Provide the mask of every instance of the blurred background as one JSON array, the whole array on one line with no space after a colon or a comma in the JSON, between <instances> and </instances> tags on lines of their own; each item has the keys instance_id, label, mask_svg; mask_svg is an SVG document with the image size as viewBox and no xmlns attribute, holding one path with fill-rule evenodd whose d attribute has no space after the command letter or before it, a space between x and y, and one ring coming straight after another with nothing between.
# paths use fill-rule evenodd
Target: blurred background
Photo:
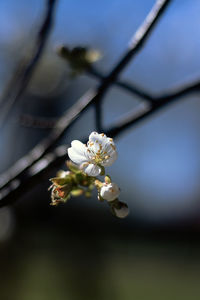
<instances>
[{"instance_id":1,"label":"blurred background","mask_svg":"<svg viewBox=\"0 0 200 300\"><path fill-rule=\"evenodd\" d=\"M170 106L123 133L116 141L118 152L118 161L108 170L112 178L121 188L120 200L129 203L130 215L124 220L115 219L110 213L106 204L97 203L96 194L92 199L78 198L71 199L67 204L55 208L50 205L49 182L47 177L26 193L11 207L0 209L0 300L93 299L200 299L199 279L200 273L200 139L200 110L199 93L182 98ZM96 86L97 80L84 74L71 80L69 66L55 52L56 45L65 44L70 47L87 46L100 50L103 56L96 66L106 75L126 49L130 39L155 2L150 0L71 1L58 0L53 28L43 55L26 92L8 118L4 127L0 130L1 172L3 172L48 134L49 128L37 128L24 121L23 115L44 118L51 123L78 99L88 88ZM153 93L160 93L180 84L200 78L200 25L199 21L200 1L174 0L163 15L144 47L130 65L126 68L121 77ZM2 94L20 60L29 53L42 20L45 10L46 1L36 0L0 0L0 93ZM106 95L103 106L105 126L110 125L123 113L128 112L140 103L140 99L113 86ZM80 139L88 135L95 129L94 109L90 108L67 132L59 144L68 144L74 139Z\"/></svg>"}]
</instances>

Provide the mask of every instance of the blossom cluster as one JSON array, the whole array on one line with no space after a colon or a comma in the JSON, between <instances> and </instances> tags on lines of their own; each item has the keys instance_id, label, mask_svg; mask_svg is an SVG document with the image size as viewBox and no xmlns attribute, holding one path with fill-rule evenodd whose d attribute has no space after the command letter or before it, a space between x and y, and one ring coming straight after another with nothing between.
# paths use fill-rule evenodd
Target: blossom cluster
<instances>
[{"instance_id":1,"label":"blossom cluster","mask_svg":"<svg viewBox=\"0 0 200 300\"><path fill-rule=\"evenodd\" d=\"M111 166L117 158L117 153L115 144L112 138L107 137L104 133L99 134L96 132L92 132L86 145L77 140L72 141L71 146L68 150L68 155L71 161L67 161L68 172L60 171L55 178L50 179L52 183L51 188L51 205L57 205L62 202L66 202L72 196L86 195L85 196L90 198L92 190L96 187L98 194L98 200L102 202L105 200L110 207L112 213L119 218L123 218L127 216L129 212L128 207L126 204L118 200L118 197L120 193L120 189L116 183L112 182L111 177L107 174L102 181L96 177L100 175L105 175L105 167Z\"/></svg>"}]
</instances>

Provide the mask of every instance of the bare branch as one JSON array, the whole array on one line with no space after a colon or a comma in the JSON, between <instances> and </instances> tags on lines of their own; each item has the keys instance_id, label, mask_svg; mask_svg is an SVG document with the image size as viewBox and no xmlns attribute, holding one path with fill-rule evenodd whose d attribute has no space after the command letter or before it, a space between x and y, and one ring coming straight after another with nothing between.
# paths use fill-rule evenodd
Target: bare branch
<instances>
[{"instance_id":1,"label":"bare branch","mask_svg":"<svg viewBox=\"0 0 200 300\"><path fill-rule=\"evenodd\" d=\"M19 122L21 126L29 128L44 129L52 129L55 125L57 121L57 118L45 117L41 117L35 116L28 114L22 114L20 117Z\"/></svg>"},{"instance_id":2,"label":"bare branch","mask_svg":"<svg viewBox=\"0 0 200 300\"><path fill-rule=\"evenodd\" d=\"M56 167L60 166L67 158L67 146L59 146L51 152L45 155L39 160L20 174L16 178L12 178L8 173L8 179L7 185L1 188L0 195L0 207L7 205L14 201L19 196L25 192L25 187L28 191L28 189L40 180L42 176L47 176L48 172L52 171ZM120 121L112 127L104 130L105 134L112 137L119 138L122 133L129 128L136 125L141 121L151 115L157 112L161 109L165 107L166 105L171 104L181 97L193 92L199 91L200 83L196 82L189 85L184 85L184 87L173 89L171 92L157 98L157 105L152 105L148 103L141 103L137 109L124 116ZM21 162L22 164L26 162L29 163L31 158L24 159L24 157ZM87 142L87 138L83 138L82 140L85 144Z\"/></svg>"},{"instance_id":3,"label":"bare branch","mask_svg":"<svg viewBox=\"0 0 200 300\"><path fill-rule=\"evenodd\" d=\"M140 98L145 100L153 105L157 105L159 101L160 102L167 100L172 100L170 99L176 98L200 91L200 80L198 79L199 80L195 80L187 82L170 89L169 91L160 93L161 94L153 94L137 86L133 83L122 80L118 80L112 83L115 85L121 88L133 95L139 96ZM91 75L101 80L103 80L105 77L100 71L93 67L89 69L88 70L88 75Z\"/></svg>"},{"instance_id":4,"label":"bare branch","mask_svg":"<svg viewBox=\"0 0 200 300\"><path fill-rule=\"evenodd\" d=\"M26 155L17 161L11 168L1 175L0 182L0 188L2 188L6 185L11 181L21 176L26 169L30 167L47 153L57 142L63 135L68 127L73 124L73 123L82 111L87 108L89 103L94 99L96 95L96 91L90 90L82 96L71 108L67 110L65 114L58 120L55 126L48 137L44 139L37 145Z\"/></svg>"},{"instance_id":5,"label":"bare branch","mask_svg":"<svg viewBox=\"0 0 200 300\"><path fill-rule=\"evenodd\" d=\"M135 110L127 114L123 117L113 126L106 131L108 135L110 135L113 137L118 136L124 132L125 130L134 125L135 125L141 121L145 118L153 114L168 105L171 104L181 98L181 96L185 96L189 93L194 92L199 89L200 83L197 83L199 84L189 86L181 90L178 90L168 94L158 97L158 102L153 105L148 105L146 104L141 107L140 106L138 110Z\"/></svg>"},{"instance_id":6,"label":"bare branch","mask_svg":"<svg viewBox=\"0 0 200 300\"><path fill-rule=\"evenodd\" d=\"M136 95L143 99L144 99L149 102L154 103L155 99L154 99L153 95L152 95L144 90L144 89L138 87L133 83L121 80L116 80L118 81L114 81L112 84L128 92L133 95ZM105 77L100 71L93 67L89 67L87 71L87 74L96 78L102 81L103 79L104 81Z\"/></svg>"},{"instance_id":7,"label":"bare branch","mask_svg":"<svg viewBox=\"0 0 200 300\"><path fill-rule=\"evenodd\" d=\"M100 86L99 89L98 95L96 99L96 112L97 124L97 128L102 128L102 123L100 118L101 114L102 99L106 92L109 86L115 82L121 73L133 57L135 56L149 36L152 30L164 11L171 0L157 0L150 12L147 16L142 24L133 36L130 43L129 42L129 47L127 51L119 61L108 75Z\"/></svg>"},{"instance_id":8,"label":"bare branch","mask_svg":"<svg viewBox=\"0 0 200 300\"><path fill-rule=\"evenodd\" d=\"M51 152L47 154L36 163L17 178L10 181L8 185L1 189L0 196L0 207L2 207L11 204L17 200L20 196L25 194L31 188L38 183L38 180L47 180L45 176L49 173L49 171L56 168L62 164L66 155L66 146L59 146Z\"/></svg>"},{"instance_id":9,"label":"bare branch","mask_svg":"<svg viewBox=\"0 0 200 300\"><path fill-rule=\"evenodd\" d=\"M144 90L144 89L137 87L133 84L129 83L125 81L117 81L113 83L115 85L123 89L133 95L136 95L150 103L153 107L155 105L157 108L158 103L161 102L161 104L166 101L172 100L172 99L176 100L176 99L189 94L195 93L200 91L200 80L196 80L191 82L185 83L175 87L166 92L162 92L161 94L155 95ZM22 126L34 128L47 129L55 127L56 124L59 119L53 118L37 117L27 114L23 114L20 119L20 123ZM103 79L103 75L95 70L95 74L93 73L91 74L100 79Z\"/></svg>"},{"instance_id":10,"label":"bare branch","mask_svg":"<svg viewBox=\"0 0 200 300\"><path fill-rule=\"evenodd\" d=\"M35 69L41 57L48 38L53 21L53 16L55 5L57 0L47 0L47 8L42 25L38 32L34 48L31 56L27 62L25 59L24 63L19 62L21 63L17 68L16 72L11 80L3 95L1 102L1 104L5 102L5 106L1 111L1 127L7 118L10 111L15 104L21 97L25 91L29 83ZM10 94L11 89L15 92L7 99ZM15 89L12 88L15 83L16 80L16 85Z\"/></svg>"},{"instance_id":11,"label":"bare branch","mask_svg":"<svg viewBox=\"0 0 200 300\"><path fill-rule=\"evenodd\" d=\"M79 115L88 107L93 103L98 103L96 113L100 114L100 106L99 104L108 89L117 79L119 75L141 47L166 7L170 0L158 0L147 17L134 36L127 51L106 78L99 84L98 88L94 90L90 90L62 116L56 124L55 128L51 131L50 135L33 149L30 153L23 157L9 170L2 176L0 185L2 190L1 199L2 199L9 195L10 188L11 184L15 183L18 189L24 181L30 168L48 152L55 144ZM101 120L99 119L98 127L101 127ZM6 201L1 200L4 205L6 205ZM7 195L4 194L7 188Z\"/></svg>"}]
</instances>

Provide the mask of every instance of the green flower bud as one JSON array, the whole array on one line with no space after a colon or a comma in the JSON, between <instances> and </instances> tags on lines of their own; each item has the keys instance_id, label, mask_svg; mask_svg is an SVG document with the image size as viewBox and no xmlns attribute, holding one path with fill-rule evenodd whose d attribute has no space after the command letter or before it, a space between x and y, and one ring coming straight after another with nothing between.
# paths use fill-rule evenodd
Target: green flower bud
<instances>
[{"instance_id":1,"label":"green flower bud","mask_svg":"<svg viewBox=\"0 0 200 300\"><path fill-rule=\"evenodd\" d=\"M70 194L75 197L77 197L83 194L85 192L81 189L73 189Z\"/></svg>"},{"instance_id":2,"label":"green flower bud","mask_svg":"<svg viewBox=\"0 0 200 300\"><path fill-rule=\"evenodd\" d=\"M86 70L93 63L101 58L101 55L99 51L93 49L89 49L86 47L74 47L71 51L68 47L61 45L63 46L58 47L57 49L57 53L63 58L67 60L70 67L72 71L72 75L74 76L79 74Z\"/></svg>"},{"instance_id":3,"label":"green flower bud","mask_svg":"<svg viewBox=\"0 0 200 300\"><path fill-rule=\"evenodd\" d=\"M60 187L67 184L71 183L71 178L69 177L64 178L56 177L55 178L51 178L50 180L55 186Z\"/></svg>"},{"instance_id":4,"label":"green flower bud","mask_svg":"<svg viewBox=\"0 0 200 300\"><path fill-rule=\"evenodd\" d=\"M104 181L105 179L105 183L109 184L113 181L111 181L111 177L108 175L106 175Z\"/></svg>"}]
</instances>

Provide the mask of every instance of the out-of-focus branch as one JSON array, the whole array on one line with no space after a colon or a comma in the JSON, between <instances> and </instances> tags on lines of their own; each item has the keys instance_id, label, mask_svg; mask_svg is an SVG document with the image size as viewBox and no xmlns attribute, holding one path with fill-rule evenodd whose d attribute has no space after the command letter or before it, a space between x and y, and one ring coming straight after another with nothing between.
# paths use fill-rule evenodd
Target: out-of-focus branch
<instances>
[{"instance_id":1,"label":"out-of-focus branch","mask_svg":"<svg viewBox=\"0 0 200 300\"><path fill-rule=\"evenodd\" d=\"M66 152L67 146L60 146L56 148L51 152L47 154L36 163L17 178L10 181L8 185L1 189L0 196L0 207L12 204L14 202L21 196L25 194L29 190L38 183L38 180L43 180L45 177L45 182L50 170L51 171L59 167L63 162L65 157L67 158Z\"/></svg>"},{"instance_id":2,"label":"out-of-focus branch","mask_svg":"<svg viewBox=\"0 0 200 300\"><path fill-rule=\"evenodd\" d=\"M0 125L2 126L9 114L9 113L15 104L21 97L25 91L30 80L42 54L48 38L53 21L53 16L55 5L57 0L47 0L47 7L45 16L36 38L36 42L31 55L28 61L26 60L18 66L16 71L11 79L9 84L6 88L5 92L4 92L0 103L5 103L4 107L1 110L1 114ZM10 94L13 89L14 92Z\"/></svg>"},{"instance_id":3,"label":"out-of-focus branch","mask_svg":"<svg viewBox=\"0 0 200 300\"><path fill-rule=\"evenodd\" d=\"M98 88L94 90L90 90L86 93L59 119L54 128L51 132L49 136L36 146L30 153L23 157L10 169L2 175L0 182L0 188L5 186L9 181L14 179L43 156L49 149L55 145L55 144L65 132L68 128L79 115L90 105L95 102L100 101L109 87L114 83L117 78L119 74L138 50L146 39L151 30L160 16L164 9L170 1L168 0L158 0L154 6L144 22L139 28L133 38L128 50L116 65L110 73L100 84Z\"/></svg>"},{"instance_id":4,"label":"out-of-focus branch","mask_svg":"<svg viewBox=\"0 0 200 300\"><path fill-rule=\"evenodd\" d=\"M169 89L169 91L160 93L156 95L137 86L133 83L122 80L118 80L113 82L113 86L114 85L128 92L133 95L135 95L146 101L151 103L153 105L157 105L158 101L164 101L165 99L170 100L174 98L180 97L197 91L200 91L200 81L199 79L197 80L190 81L177 86L173 88ZM89 69L88 70L88 75L92 75L98 79L103 80L105 77L100 71L93 67Z\"/></svg>"},{"instance_id":5,"label":"out-of-focus branch","mask_svg":"<svg viewBox=\"0 0 200 300\"><path fill-rule=\"evenodd\" d=\"M20 159L9 169L1 175L0 182L0 189L5 187L9 182L22 176L23 178L23 173L30 167L40 159L56 144L58 140L62 137L66 130L78 117L83 110L87 108L96 95L96 90L90 90L82 96L72 107L67 110L65 114L57 121L54 128L52 129L50 134L31 150L28 154L24 156Z\"/></svg>"},{"instance_id":6,"label":"out-of-focus branch","mask_svg":"<svg viewBox=\"0 0 200 300\"><path fill-rule=\"evenodd\" d=\"M102 128L102 121L100 118L101 114L102 98L107 90L110 84L116 81L121 73L130 61L138 52L141 48L151 32L155 25L170 2L170 0L157 0L155 4L147 16L144 21L133 36L129 44L129 47L127 51L115 66L108 76L105 79L100 87L100 93L98 93L98 97L96 103L96 118L97 122L96 127L100 132Z\"/></svg>"},{"instance_id":7,"label":"out-of-focus branch","mask_svg":"<svg viewBox=\"0 0 200 300\"><path fill-rule=\"evenodd\" d=\"M99 104L109 87L115 82L122 71L139 50L149 35L149 34L163 12L170 0L157 0L154 6L143 23L139 28L133 37L127 51L124 55L114 67L107 77L99 84L98 88L94 90L90 90L62 116L56 124L55 128L51 131L50 135L33 149L30 153L20 159L12 168L2 175L0 185L3 193L0 194L1 201L6 205L6 201L3 201L5 190L9 196L10 187L13 182L17 185L21 186L25 180L22 177L26 178L27 171L51 149L64 133L66 130L80 114L82 112L93 103L97 103L96 115L97 119L97 126L98 130L101 130L101 119L98 117L100 113L100 106Z\"/></svg>"},{"instance_id":8,"label":"out-of-focus branch","mask_svg":"<svg viewBox=\"0 0 200 300\"><path fill-rule=\"evenodd\" d=\"M57 118L46 117L42 117L34 116L30 114L22 114L20 117L19 122L21 126L29 128L44 129L52 129L55 125L57 121Z\"/></svg>"},{"instance_id":9,"label":"out-of-focus branch","mask_svg":"<svg viewBox=\"0 0 200 300\"><path fill-rule=\"evenodd\" d=\"M140 98L152 103L155 101L155 97L146 91L142 88L137 87L134 83L132 83L122 80L117 80L113 82L113 86L114 85L128 92L133 95L139 96ZM104 80L106 76L104 75L98 70L92 66L89 66L91 67L87 69L87 74L90 76L92 76L102 81Z\"/></svg>"},{"instance_id":10,"label":"out-of-focus branch","mask_svg":"<svg viewBox=\"0 0 200 300\"><path fill-rule=\"evenodd\" d=\"M154 105L157 110L159 105L161 105L172 100L176 101L176 99L190 94L195 93L200 91L200 80L196 80L191 82L185 83L170 89L166 92L159 93L158 95L150 93L145 91L141 88L139 88L132 84L125 81L117 81L113 84L129 92L130 94L138 96L151 104L150 106L142 106L145 107L151 107L151 109ZM36 128L44 129L53 128L57 122L57 118L46 118L36 117L26 114L21 116L20 122L22 126ZM98 72L95 76L102 79L103 75Z\"/></svg>"},{"instance_id":11,"label":"out-of-focus branch","mask_svg":"<svg viewBox=\"0 0 200 300\"><path fill-rule=\"evenodd\" d=\"M118 136L124 132L124 130L125 130L132 126L137 124L138 122L151 115L168 105L171 104L181 98L181 96L185 96L189 94L190 93L195 92L200 90L200 82L197 82L189 85L187 85L183 88L179 88L174 90L170 93L163 94L162 96L158 97L157 98L157 102L153 105L143 104L143 105L139 107L139 110L135 110L127 114L118 121L115 125L108 129L107 130L107 134L111 135L113 137Z\"/></svg>"},{"instance_id":12,"label":"out-of-focus branch","mask_svg":"<svg viewBox=\"0 0 200 300\"><path fill-rule=\"evenodd\" d=\"M67 146L60 146L50 152L46 154L31 166L22 172L17 175L19 176L13 177L11 176L12 174L7 173L8 178L7 184L1 188L0 193L0 207L7 205L13 202L18 197L24 193L26 189L30 189L34 184L38 182L43 175L46 179L49 172L56 167L59 167L67 158ZM189 93L199 90L200 84L198 82L179 88L174 89L169 93L157 98L157 105L152 105L149 103L141 103L138 108L126 115L116 124L112 127L104 130L104 133L110 136L117 138L127 129L131 127L136 125L141 121L151 115L152 115L169 104L171 104ZM29 154L20 161L18 161L18 165L16 165L16 170L19 169L20 165L24 166L32 161L33 157L32 158L33 152L32 155ZM88 140L84 138L82 140L85 144Z\"/></svg>"}]
</instances>

